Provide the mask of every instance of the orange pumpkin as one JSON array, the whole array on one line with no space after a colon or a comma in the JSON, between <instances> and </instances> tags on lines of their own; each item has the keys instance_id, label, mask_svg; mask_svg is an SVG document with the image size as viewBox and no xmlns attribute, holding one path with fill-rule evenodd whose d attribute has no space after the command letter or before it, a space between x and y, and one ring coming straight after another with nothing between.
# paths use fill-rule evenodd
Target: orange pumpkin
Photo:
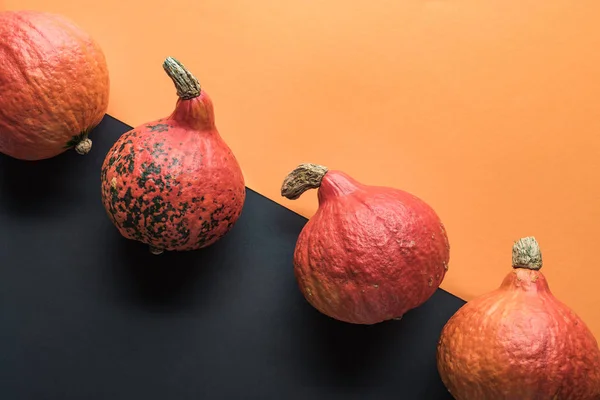
<instances>
[{"instance_id":1,"label":"orange pumpkin","mask_svg":"<svg viewBox=\"0 0 600 400\"><path fill-rule=\"evenodd\" d=\"M296 199L309 189L318 188L318 209L302 230L297 241L293 259L294 271L300 290L311 305L324 314L343 322L369 325L400 318L407 312L420 306L430 298L441 284L447 272L450 254L450 246L445 227L432 207L414 195L396 188L363 184L342 171L330 170L323 165L303 163L290 172L282 184L281 195L289 199Z\"/></svg>"},{"instance_id":2,"label":"orange pumpkin","mask_svg":"<svg viewBox=\"0 0 600 400\"><path fill-rule=\"evenodd\" d=\"M0 152L18 159L37 160L53 157L72 147L80 154L86 154L91 148L91 142L88 137L89 132L101 121L107 109L109 96L109 75L106 60L102 50L90 35L63 16L46 12L30 11L1 11L0 19Z\"/></svg>"},{"instance_id":3,"label":"orange pumpkin","mask_svg":"<svg viewBox=\"0 0 600 400\"><path fill-rule=\"evenodd\" d=\"M540 270L542 266L542 254L534 237L525 237L516 242L513 247L513 270L508 273L499 287L468 302L452 316L443 329L440 338L437 351L437 364L442 381L456 400L600 400L600 350L594 336L581 318L552 294L545 276Z\"/></svg>"},{"instance_id":4,"label":"orange pumpkin","mask_svg":"<svg viewBox=\"0 0 600 400\"><path fill-rule=\"evenodd\" d=\"M218 241L228 233L241 215L246 195L244 177L237 159L217 129L213 103L210 97L193 74L183 64L169 56L163 63L163 68L174 83L178 97L174 109L169 115L144 123L120 136L106 155L101 171L102 201L110 219L124 237L147 244L153 254L160 254L164 251L189 251L206 247Z\"/></svg>"}]
</instances>

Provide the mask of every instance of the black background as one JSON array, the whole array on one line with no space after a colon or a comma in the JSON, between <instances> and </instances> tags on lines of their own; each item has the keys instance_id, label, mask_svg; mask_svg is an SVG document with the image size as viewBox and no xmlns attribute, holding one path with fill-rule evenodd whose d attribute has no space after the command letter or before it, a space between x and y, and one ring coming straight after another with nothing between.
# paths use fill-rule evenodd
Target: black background
<instances>
[{"instance_id":1,"label":"black background","mask_svg":"<svg viewBox=\"0 0 600 400\"><path fill-rule=\"evenodd\" d=\"M196 399L451 399L439 378L435 364L436 344L443 325L464 302L440 289L425 305L406 314L403 319L366 327L342 323L320 314L305 302L296 285L291 264L295 241L306 219L250 190L241 218L227 236L209 248L193 252L151 255L146 246L122 238L106 216L100 197L100 165L113 142L130 127L108 116L91 134L93 150L83 158L72 151L43 162L23 162L0 155L0 400Z\"/></svg>"}]
</instances>

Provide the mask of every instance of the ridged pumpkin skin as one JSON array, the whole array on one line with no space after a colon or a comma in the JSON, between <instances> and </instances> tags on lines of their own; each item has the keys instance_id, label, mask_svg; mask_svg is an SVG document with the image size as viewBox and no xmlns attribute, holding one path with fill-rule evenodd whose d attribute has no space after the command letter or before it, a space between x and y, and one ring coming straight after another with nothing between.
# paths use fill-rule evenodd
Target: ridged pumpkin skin
<instances>
[{"instance_id":1,"label":"ridged pumpkin skin","mask_svg":"<svg viewBox=\"0 0 600 400\"><path fill-rule=\"evenodd\" d=\"M310 186L318 188L319 207L304 227L298 238L294 254L294 271L300 290L311 305L324 314L341 321L357 324L373 324L402 317L406 312L421 305L431 297L444 279L449 264L449 243L444 226L432 208L414 195L398 189L364 185L342 172L321 170L322 179ZM299 194L289 190L295 182L305 180L308 171L316 169L314 165L304 164L289 176L281 192L288 198L297 198Z\"/></svg>"},{"instance_id":2,"label":"ridged pumpkin skin","mask_svg":"<svg viewBox=\"0 0 600 400\"><path fill-rule=\"evenodd\" d=\"M585 324L574 312L551 293L547 280L539 270L516 267L505 278L498 289L469 301L452 316L443 329L437 349L438 367L442 381L456 400L488 399L493 400L600 400L600 351L596 340Z\"/></svg>"},{"instance_id":3,"label":"ridged pumpkin skin","mask_svg":"<svg viewBox=\"0 0 600 400\"><path fill-rule=\"evenodd\" d=\"M109 74L104 54L92 37L65 17L50 13L34 11L1 11L0 19L0 152L15 158L25 160L37 160L51 158L74 146L79 153L84 154L90 150L91 142L86 139L88 134L102 119L107 109L109 97Z\"/></svg>"},{"instance_id":4,"label":"ridged pumpkin skin","mask_svg":"<svg viewBox=\"0 0 600 400\"><path fill-rule=\"evenodd\" d=\"M212 100L198 85L198 94L187 95L178 87L179 96L175 110L169 117L143 124L123 134L108 152L101 169L102 200L111 220L124 237L148 244L153 252L195 250L211 245L228 233L241 214L245 199L245 184L241 169L234 155L216 130ZM195 78L175 60L169 58L164 64L176 69L174 79L179 86L177 79L185 79L185 73L196 84Z\"/></svg>"}]
</instances>

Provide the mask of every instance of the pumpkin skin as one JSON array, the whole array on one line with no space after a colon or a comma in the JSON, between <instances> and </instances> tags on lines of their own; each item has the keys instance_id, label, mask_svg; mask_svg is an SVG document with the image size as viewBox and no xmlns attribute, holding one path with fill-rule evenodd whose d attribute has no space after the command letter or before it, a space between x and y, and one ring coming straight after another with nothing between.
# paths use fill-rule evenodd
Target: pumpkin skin
<instances>
[{"instance_id":1,"label":"pumpkin skin","mask_svg":"<svg viewBox=\"0 0 600 400\"><path fill-rule=\"evenodd\" d=\"M73 147L80 154L85 154L91 150L91 143L87 135L102 120L108 107L109 93L109 72L103 51L90 35L63 16L40 11L1 11L0 16L0 93L5 94L0 97L0 152L17 159L28 160L39 160L54 157Z\"/></svg>"},{"instance_id":2,"label":"pumpkin skin","mask_svg":"<svg viewBox=\"0 0 600 400\"><path fill-rule=\"evenodd\" d=\"M437 350L437 363L441 379L456 400L482 399L497 400L600 400L600 351L596 340L585 324L572 310L553 295L546 279L539 269L542 265L541 253L534 237L528 237L516 242L513 251L513 270L504 279L499 288L468 302L453 315L442 330Z\"/></svg>"},{"instance_id":3,"label":"pumpkin skin","mask_svg":"<svg viewBox=\"0 0 600 400\"><path fill-rule=\"evenodd\" d=\"M433 209L414 195L398 189L361 184L344 172L329 170L325 167L313 164L302 164L285 179L282 188L282 195L290 199L298 198L306 189L318 187L318 209L301 231L294 252L294 273L300 290L308 302L321 313L343 322L368 325L402 317L406 312L419 306L430 298L444 279L448 267L450 246L444 226Z\"/></svg>"},{"instance_id":4,"label":"pumpkin skin","mask_svg":"<svg viewBox=\"0 0 600 400\"><path fill-rule=\"evenodd\" d=\"M236 158L216 128L212 101L206 92L201 89L195 77L176 60L168 57L163 66L175 83L179 97L174 111L170 116L143 124L123 134L114 144L106 155L101 171L102 201L110 219L124 237L147 244L155 255L166 251L185 251L199 249L213 244L229 232L241 214L246 195L244 177Z\"/></svg>"}]
</instances>

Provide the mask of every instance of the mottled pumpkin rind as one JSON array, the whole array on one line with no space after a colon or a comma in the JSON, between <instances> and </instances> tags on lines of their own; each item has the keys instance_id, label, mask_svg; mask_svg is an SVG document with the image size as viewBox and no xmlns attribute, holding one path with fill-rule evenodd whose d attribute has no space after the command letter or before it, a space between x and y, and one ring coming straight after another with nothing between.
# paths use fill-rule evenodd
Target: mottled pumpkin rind
<instances>
[{"instance_id":1,"label":"mottled pumpkin rind","mask_svg":"<svg viewBox=\"0 0 600 400\"><path fill-rule=\"evenodd\" d=\"M358 324L373 324L402 317L406 312L421 305L431 297L443 280L448 267L450 246L444 226L432 208L414 195L397 189L363 185L339 171L330 171L324 176L319 189L319 208L306 224L298 238L294 255L294 272L300 289L309 303L322 313L341 321Z\"/></svg>"},{"instance_id":2,"label":"mottled pumpkin rind","mask_svg":"<svg viewBox=\"0 0 600 400\"><path fill-rule=\"evenodd\" d=\"M571 309L561 302L551 293L543 272L518 268L508 274L499 288L468 302L452 316L442 330L437 350L437 364L442 381L456 400L482 399L497 400L600 400L600 351L596 340L586 325Z\"/></svg>"},{"instance_id":3,"label":"mottled pumpkin rind","mask_svg":"<svg viewBox=\"0 0 600 400\"><path fill-rule=\"evenodd\" d=\"M241 214L246 195L243 174L235 156L213 126L199 131L170 117L141 125L123 134L108 152L101 169L102 201L110 219L124 237L144 243L161 250L174 251L196 250L213 244L229 232ZM203 94L200 98L178 102L178 110L196 110L199 114L212 116L212 106L207 95Z\"/></svg>"},{"instance_id":4,"label":"mottled pumpkin rind","mask_svg":"<svg viewBox=\"0 0 600 400\"><path fill-rule=\"evenodd\" d=\"M0 148L0 152L18 159L35 160L51 158L76 145L78 141L85 138L104 116L108 106L110 85L108 68L104 54L98 43L86 32L63 16L45 12L24 10L24 11L0 11L0 94Z\"/></svg>"}]
</instances>

